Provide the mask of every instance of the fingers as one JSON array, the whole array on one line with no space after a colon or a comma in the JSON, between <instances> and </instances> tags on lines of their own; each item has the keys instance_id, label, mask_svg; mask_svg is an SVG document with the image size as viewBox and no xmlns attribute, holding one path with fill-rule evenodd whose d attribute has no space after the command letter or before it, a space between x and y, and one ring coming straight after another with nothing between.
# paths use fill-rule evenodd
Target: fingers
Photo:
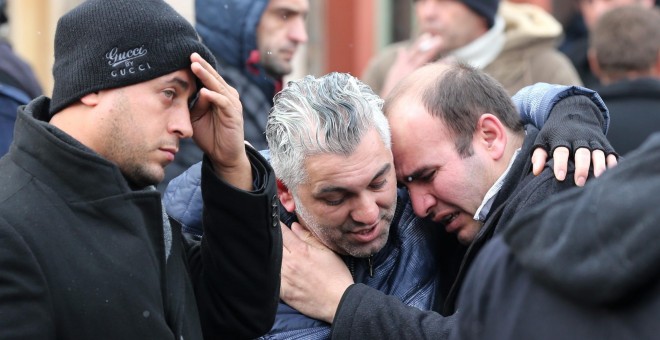
<instances>
[{"instance_id":1,"label":"fingers","mask_svg":"<svg viewBox=\"0 0 660 340\"><path fill-rule=\"evenodd\" d=\"M325 250L330 250L326 246L319 241L310 231L298 223L294 222L291 228L292 232L295 233L298 238L306 243L311 246L318 249Z\"/></svg>"},{"instance_id":2,"label":"fingers","mask_svg":"<svg viewBox=\"0 0 660 340\"><path fill-rule=\"evenodd\" d=\"M285 248L289 253L298 252L305 252L304 248L307 246L311 246L317 249L324 250L330 250L326 247L312 235L312 233L297 222L293 222L291 228L289 228L280 221L282 232L284 250Z\"/></svg>"},{"instance_id":3,"label":"fingers","mask_svg":"<svg viewBox=\"0 0 660 340\"><path fill-rule=\"evenodd\" d=\"M547 158L548 155L546 150L540 147L537 147L534 151L532 155L532 169L533 173L535 176L540 174L544 168Z\"/></svg>"},{"instance_id":4,"label":"fingers","mask_svg":"<svg viewBox=\"0 0 660 340\"><path fill-rule=\"evenodd\" d=\"M608 168L612 168L616 166L618 163L618 161L616 155L612 154L609 154L607 157L607 166Z\"/></svg>"},{"instance_id":5,"label":"fingers","mask_svg":"<svg viewBox=\"0 0 660 340\"><path fill-rule=\"evenodd\" d=\"M197 53L193 53L191 56L191 70L195 75L210 92L216 92L226 97L229 103L233 101L238 101L238 92L232 87L226 83L226 82L215 69L214 67L205 60ZM200 90L200 99L205 99L213 95L208 91Z\"/></svg>"},{"instance_id":6,"label":"fingers","mask_svg":"<svg viewBox=\"0 0 660 340\"><path fill-rule=\"evenodd\" d=\"M593 166L594 175L597 177L601 175L609 168L614 167L619 163L615 154L610 154L606 157L604 151L600 150L595 150L591 151L587 148L578 148L574 155L575 163L575 171L574 176L575 184L581 187L585 185L589 174L590 167ZM563 181L566 176L570 154L569 148L564 147L558 147L553 151L555 177L559 181ZM545 165L547 158L547 153L543 148L539 147L534 150L532 157L532 170L534 175L539 175L542 171Z\"/></svg>"},{"instance_id":7,"label":"fingers","mask_svg":"<svg viewBox=\"0 0 660 340\"><path fill-rule=\"evenodd\" d=\"M306 229L299 223L297 222L293 222L291 228L292 232L294 232L298 238L302 239L303 240L307 239L310 235L311 233Z\"/></svg>"},{"instance_id":8,"label":"fingers","mask_svg":"<svg viewBox=\"0 0 660 340\"><path fill-rule=\"evenodd\" d=\"M219 90L225 89L229 87L225 81L217 72L214 67L210 64L197 53L193 53L190 58L191 60L191 67L193 72L202 82L206 87L214 91ZM223 87L217 89L211 87L219 86ZM193 65L198 65L198 67Z\"/></svg>"},{"instance_id":9,"label":"fingers","mask_svg":"<svg viewBox=\"0 0 660 340\"><path fill-rule=\"evenodd\" d=\"M593 150L591 154L593 167L593 171L595 176L596 177L600 176L606 169L606 162L605 153L601 150Z\"/></svg>"},{"instance_id":10,"label":"fingers","mask_svg":"<svg viewBox=\"0 0 660 340\"><path fill-rule=\"evenodd\" d=\"M558 147L553 151L554 165L554 169L553 169L555 176L558 181L562 181L565 180L567 172L569 155L570 155L568 148L564 147Z\"/></svg>"},{"instance_id":11,"label":"fingers","mask_svg":"<svg viewBox=\"0 0 660 340\"><path fill-rule=\"evenodd\" d=\"M589 173L589 169L591 164L591 151L586 148L578 148L575 153L575 172L574 177L576 185L580 187L584 186L586 182Z\"/></svg>"},{"instance_id":12,"label":"fingers","mask_svg":"<svg viewBox=\"0 0 660 340\"><path fill-rule=\"evenodd\" d=\"M238 93L234 88L227 84L214 68L214 67L205 60L197 53L193 53L190 58L191 62L191 69L195 76L200 80L204 87L199 90L199 94L197 102L191 110L191 118L193 122L211 125L216 122L208 114L213 112L224 117L222 123L229 127L242 130L243 129L242 112L242 107ZM242 145L244 139L243 136L239 136ZM206 116L207 120L202 123L202 118Z\"/></svg>"},{"instance_id":13,"label":"fingers","mask_svg":"<svg viewBox=\"0 0 660 340\"><path fill-rule=\"evenodd\" d=\"M414 63L419 66L433 60L438 53L440 49L442 44L442 40L440 36L433 36L427 33L420 36L413 45L411 50L409 51L411 60Z\"/></svg>"},{"instance_id":14,"label":"fingers","mask_svg":"<svg viewBox=\"0 0 660 340\"><path fill-rule=\"evenodd\" d=\"M297 237L284 223L280 222L280 226L282 234L283 246L284 250L285 250L290 253L291 253L291 247Z\"/></svg>"},{"instance_id":15,"label":"fingers","mask_svg":"<svg viewBox=\"0 0 660 340\"><path fill-rule=\"evenodd\" d=\"M225 106L229 105L229 101L224 98L228 93L228 87L220 75L214 70L212 66L197 53L193 53L190 58L191 62L191 70L195 76L202 84L204 88L198 89L199 91L197 102L191 109L191 114L193 122L197 122L210 109L211 103L215 103L219 105Z\"/></svg>"}]
</instances>

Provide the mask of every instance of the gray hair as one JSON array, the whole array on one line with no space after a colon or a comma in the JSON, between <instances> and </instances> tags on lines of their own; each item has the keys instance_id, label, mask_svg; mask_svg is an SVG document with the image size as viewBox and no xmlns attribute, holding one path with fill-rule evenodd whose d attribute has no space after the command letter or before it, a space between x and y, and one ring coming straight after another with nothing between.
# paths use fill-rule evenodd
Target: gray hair
<instances>
[{"instance_id":1,"label":"gray hair","mask_svg":"<svg viewBox=\"0 0 660 340\"><path fill-rule=\"evenodd\" d=\"M307 179L304 164L306 158L315 155L327 153L348 156L354 152L367 132L375 128L388 149L391 147L391 137L388 123L382 111L383 101L368 86L349 74L334 72L319 78L307 76L300 80L288 83L288 86L274 97L274 105L270 112L266 128L266 134L271 156L271 163L276 175L289 189L293 190Z\"/></svg>"}]
</instances>

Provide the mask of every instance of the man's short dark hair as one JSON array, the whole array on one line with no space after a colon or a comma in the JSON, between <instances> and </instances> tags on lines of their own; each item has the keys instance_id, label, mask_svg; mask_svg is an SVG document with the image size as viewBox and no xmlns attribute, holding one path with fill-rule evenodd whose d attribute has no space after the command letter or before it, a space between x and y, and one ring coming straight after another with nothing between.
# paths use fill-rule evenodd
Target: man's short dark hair
<instances>
[{"instance_id":1,"label":"man's short dark hair","mask_svg":"<svg viewBox=\"0 0 660 340\"><path fill-rule=\"evenodd\" d=\"M656 9L650 9L635 5L629 5L610 10L601 17L590 34L590 47L596 54L597 61L602 74L614 79L619 79L625 77L626 73L633 71L638 72L648 71L657 61L660 50L660 11Z\"/></svg>"},{"instance_id":2,"label":"man's short dark hair","mask_svg":"<svg viewBox=\"0 0 660 340\"><path fill-rule=\"evenodd\" d=\"M480 116L485 113L490 113L494 115L501 121L503 125L515 132L522 132L523 128L519 115L508 93L499 82L484 72L462 62L457 62L439 76L424 89L421 95L422 103L430 114L442 120L454 135L456 148L461 157L470 157L473 151L471 145L477 122Z\"/></svg>"}]
</instances>

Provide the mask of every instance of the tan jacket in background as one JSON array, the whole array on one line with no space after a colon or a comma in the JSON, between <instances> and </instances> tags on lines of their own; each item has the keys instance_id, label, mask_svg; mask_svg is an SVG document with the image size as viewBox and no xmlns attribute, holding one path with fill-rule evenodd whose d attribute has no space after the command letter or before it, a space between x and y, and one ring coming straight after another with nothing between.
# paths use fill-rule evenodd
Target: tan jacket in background
<instances>
[{"instance_id":1,"label":"tan jacket in background","mask_svg":"<svg viewBox=\"0 0 660 340\"><path fill-rule=\"evenodd\" d=\"M525 86L540 82L565 85L582 85L580 78L570 61L565 55L558 51L556 47L562 35L562 28L558 21L539 7L525 4L516 4L503 1L497 14L505 20L505 28L506 42L500 54L483 70L500 82L511 96ZM410 45L412 40L391 44L386 47L370 61L362 77L363 82L371 86L375 93L380 93L388 70L394 62L399 47Z\"/></svg>"}]
</instances>

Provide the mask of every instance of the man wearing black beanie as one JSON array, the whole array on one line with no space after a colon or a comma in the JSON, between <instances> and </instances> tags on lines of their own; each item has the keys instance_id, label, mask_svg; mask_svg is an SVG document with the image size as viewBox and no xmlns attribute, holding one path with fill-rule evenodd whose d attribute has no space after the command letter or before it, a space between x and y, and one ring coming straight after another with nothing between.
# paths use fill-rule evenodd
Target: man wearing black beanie
<instances>
[{"instance_id":1,"label":"man wearing black beanie","mask_svg":"<svg viewBox=\"0 0 660 340\"><path fill-rule=\"evenodd\" d=\"M407 41L395 43L386 47L370 61L361 78L383 97L404 77L422 65L446 58L458 59L486 72L500 82L511 96L524 87L539 82L567 85L582 85L581 80L568 58L555 48L562 35L562 25L543 9L535 5L514 3L504 0L413 0L414 10L420 34Z\"/></svg>"},{"instance_id":2,"label":"man wearing black beanie","mask_svg":"<svg viewBox=\"0 0 660 340\"><path fill-rule=\"evenodd\" d=\"M63 16L58 22L55 39L54 87L52 99L41 96L19 110L14 144L0 162L0 325L0 338L43 339L162 339L255 338L267 332L273 323L279 294L281 255L281 238L274 176L268 163L256 151L244 144L242 109L237 92L214 70L215 58L201 42L193 27L162 0L87 0ZM160 194L152 186L162 180L165 166L174 159L180 139L192 137L205 153L202 169L205 236L204 243L181 233L181 225L163 212Z\"/></svg>"}]
</instances>

